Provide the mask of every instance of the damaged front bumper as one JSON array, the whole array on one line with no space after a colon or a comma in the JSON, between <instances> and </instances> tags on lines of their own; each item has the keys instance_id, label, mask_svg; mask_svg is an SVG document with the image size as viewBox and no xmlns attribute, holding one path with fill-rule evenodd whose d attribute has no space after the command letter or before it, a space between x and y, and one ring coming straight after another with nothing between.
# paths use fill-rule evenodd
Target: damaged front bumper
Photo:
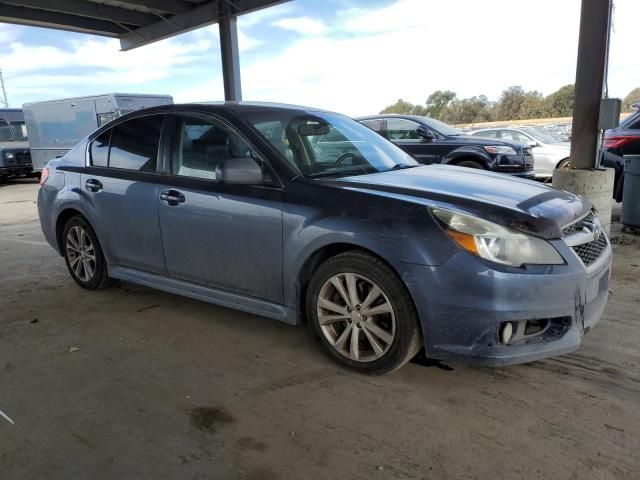
<instances>
[{"instance_id":1,"label":"damaged front bumper","mask_svg":"<svg viewBox=\"0 0 640 480\"><path fill-rule=\"evenodd\" d=\"M596 262L587 268L574 251L561 240L553 240L553 244L566 261L566 265L530 266L515 268L498 266L461 251L441 265L432 267L404 264L402 275L415 301L423 328L426 353L432 358L460 360L470 363L488 365L502 365L528 362L575 351L580 345L583 335L596 324L602 315L608 298L612 256L609 243ZM503 332L508 322L511 334L508 342Z\"/></svg>"}]
</instances>

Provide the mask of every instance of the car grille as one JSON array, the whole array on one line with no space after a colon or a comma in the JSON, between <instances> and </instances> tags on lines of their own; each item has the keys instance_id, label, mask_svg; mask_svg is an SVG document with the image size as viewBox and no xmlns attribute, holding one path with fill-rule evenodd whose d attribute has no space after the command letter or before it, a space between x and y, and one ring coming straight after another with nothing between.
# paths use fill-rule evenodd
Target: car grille
<instances>
[{"instance_id":1,"label":"car grille","mask_svg":"<svg viewBox=\"0 0 640 480\"><path fill-rule=\"evenodd\" d=\"M595 263L607 249L609 242L605 233L602 229L600 222L594 212L590 213L578 221L568 226L563 229L563 236L564 240L572 249L580 259L585 266L588 267Z\"/></svg>"},{"instance_id":2,"label":"car grille","mask_svg":"<svg viewBox=\"0 0 640 480\"><path fill-rule=\"evenodd\" d=\"M30 152L28 151L23 151L25 152L20 152L15 155L16 159L17 160L19 164L25 164L23 165L29 164L31 163L31 159Z\"/></svg>"},{"instance_id":3,"label":"car grille","mask_svg":"<svg viewBox=\"0 0 640 480\"><path fill-rule=\"evenodd\" d=\"M604 233L599 238L594 241L572 247L575 252L587 267L593 264L602 254L607 249L608 242Z\"/></svg>"}]
</instances>

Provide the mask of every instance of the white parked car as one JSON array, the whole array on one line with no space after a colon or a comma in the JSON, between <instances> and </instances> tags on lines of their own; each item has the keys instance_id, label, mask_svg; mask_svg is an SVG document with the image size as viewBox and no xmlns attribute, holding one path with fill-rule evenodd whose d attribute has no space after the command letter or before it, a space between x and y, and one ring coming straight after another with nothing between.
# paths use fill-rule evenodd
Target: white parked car
<instances>
[{"instance_id":1,"label":"white parked car","mask_svg":"<svg viewBox=\"0 0 640 480\"><path fill-rule=\"evenodd\" d=\"M470 133L471 135L490 138L498 138L504 140L512 141L530 146L532 150L534 158L534 173L537 178L547 178L552 176L553 170L560 167L569 160L570 150L570 142L561 142L547 133L535 127L509 127L507 128L498 128L478 130Z\"/></svg>"}]
</instances>

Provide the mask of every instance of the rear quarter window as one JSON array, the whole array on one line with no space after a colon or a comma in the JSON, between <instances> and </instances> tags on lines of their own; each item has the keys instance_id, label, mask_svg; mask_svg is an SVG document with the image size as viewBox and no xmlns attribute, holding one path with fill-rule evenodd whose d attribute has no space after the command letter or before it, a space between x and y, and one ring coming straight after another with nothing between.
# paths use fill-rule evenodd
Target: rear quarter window
<instances>
[{"instance_id":1,"label":"rear quarter window","mask_svg":"<svg viewBox=\"0 0 640 480\"><path fill-rule=\"evenodd\" d=\"M107 167L108 163L109 144L110 142L111 130L108 130L97 137L91 144L90 154L91 162L91 166Z\"/></svg>"}]
</instances>

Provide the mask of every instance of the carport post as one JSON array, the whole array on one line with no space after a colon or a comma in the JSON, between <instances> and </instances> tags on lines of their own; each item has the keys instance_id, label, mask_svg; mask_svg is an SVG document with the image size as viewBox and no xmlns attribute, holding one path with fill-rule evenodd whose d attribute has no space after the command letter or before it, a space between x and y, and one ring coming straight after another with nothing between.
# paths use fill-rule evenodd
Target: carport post
<instances>
[{"instance_id":1,"label":"carport post","mask_svg":"<svg viewBox=\"0 0 640 480\"><path fill-rule=\"evenodd\" d=\"M596 209L605 231L610 232L614 177L614 169L597 169L599 162L599 124L600 106L603 95L604 79L608 61L608 43L611 19L612 0L582 0L578 52L577 61L570 161L570 168L566 170L555 169L553 173L553 187L571 192L586 197Z\"/></svg>"},{"instance_id":2,"label":"carport post","mask_svg":"<svg viewBox=\"0 0 640 480\"><path fill-rule=\"evenodd\" d=\"M610 27L612 0L582 0L579 38L576 73L574 110L573 115L571 149L571 167L578 169L591 169L598 165L598 148L600 103L603 96L604 77L608 61L608 42Z\"/></svg>"},{"instance_id":3,"label":"carport post","mask_svg":"<svg viewBox=\"0 0 640 480\"><path fill-rule=\"evenodd\" d=\"M242 101L240 70L238 42L237 27L237 17L233 16L227 11L220 18L219 23L220 43L223 77L224 92L226 101Z\"/></svg>"}]
</instances>

